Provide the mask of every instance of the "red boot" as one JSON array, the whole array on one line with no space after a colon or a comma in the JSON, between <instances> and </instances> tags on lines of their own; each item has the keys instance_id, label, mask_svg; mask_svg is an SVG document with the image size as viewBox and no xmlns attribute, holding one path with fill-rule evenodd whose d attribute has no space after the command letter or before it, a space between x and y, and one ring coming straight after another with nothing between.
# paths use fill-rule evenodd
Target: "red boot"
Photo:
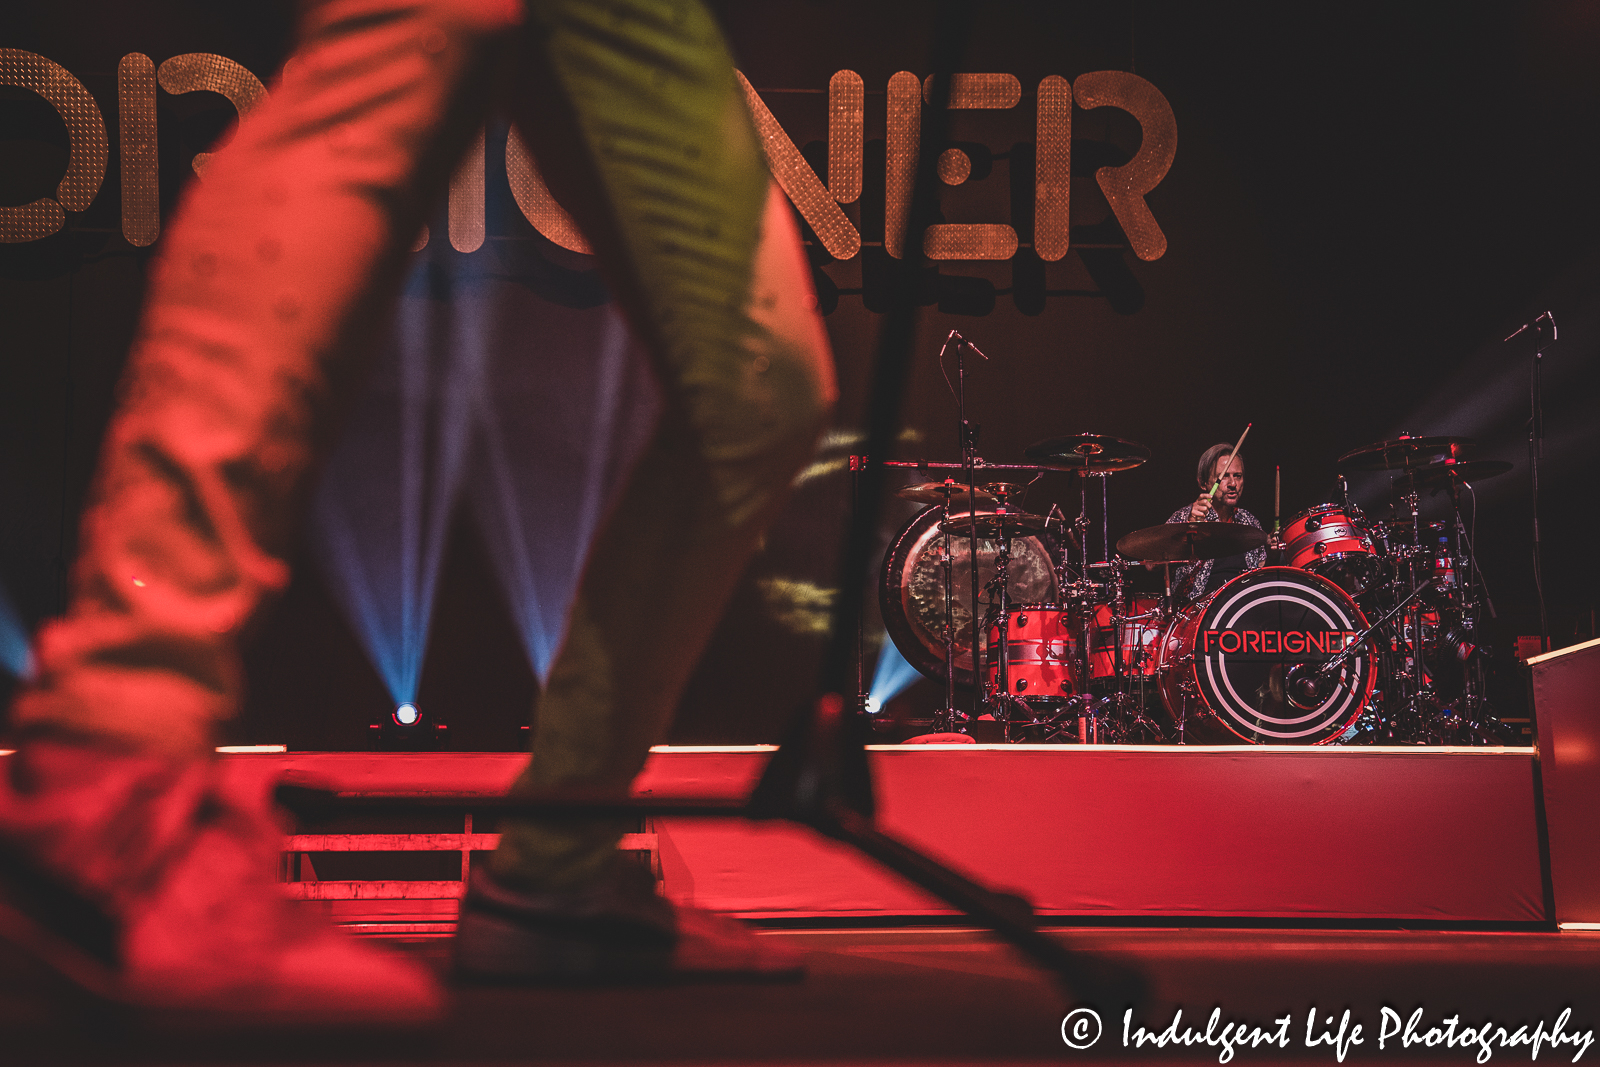
<instances>
[{"instance_id":1,"label":"red boot","mask_svg":"<svg viewBox=\"0 0 1600 1067\"><path fill-rule=\"evenodd\" d=\"M271 815L265 782L245 780L224 765L208 762L175 763L74 742L31 741L0 765L0 940L6 950L0 968L41 967L97 1000L199 1024L334 1025L422 1024L436 1019L442 1007L438 982L418 963L344 936L290 903L274 880L283 834Z\"/></svg>"}]
</instances>

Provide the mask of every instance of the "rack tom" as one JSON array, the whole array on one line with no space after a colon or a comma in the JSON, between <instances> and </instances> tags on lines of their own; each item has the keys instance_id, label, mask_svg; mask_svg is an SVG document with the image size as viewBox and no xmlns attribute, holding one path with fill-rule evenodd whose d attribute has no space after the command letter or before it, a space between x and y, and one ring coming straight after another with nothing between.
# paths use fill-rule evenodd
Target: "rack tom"
<instances>
[{"instance_id":1,"label":"rack tom","mask_svg":"<svg viewBox=\"0 0 1600 1067\"><path fill-rule=\"evenodd\" d=\"M1330 580L1352 595L1360 596L1376 583L1382 572L1382 559L1376 552L1370 537L1362 525L1348 516L1341 505L1325 504L1303 511L1291 519L1283 534L1286 561L1289 566L1317 574Z\"/></svg>"}]
</instances>

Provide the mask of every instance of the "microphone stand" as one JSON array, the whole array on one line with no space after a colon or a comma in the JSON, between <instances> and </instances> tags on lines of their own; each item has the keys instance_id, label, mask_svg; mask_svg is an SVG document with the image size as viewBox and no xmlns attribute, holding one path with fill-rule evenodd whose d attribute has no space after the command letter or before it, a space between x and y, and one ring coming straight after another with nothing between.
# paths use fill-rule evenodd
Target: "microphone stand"
<instances>
[{"instance_id":1,"label":"microphone stand","mask_svg":"<svg viewBox=\"0 0 1600 1067\"><path fill-rule=\"evenodd\" d=\"M1539 613L1541 652L1549 652L1551 648L1547 610L1542 577L1542 549L1539 518L1539 462L1542 457L1544 438L1542 411L1542 358L1545 350L1558 339L1552 312L1546 311L1530 323L1526 324L1505 339L1506 343L1530 331L1533 344L1530 385L1530 402L1529 443L1533 572Z\"/></svg>"},{"instance_id":2,"label":"microphone stand","mask_svg":"<svg viewBox=\"0 0 1600 1067\"><path fill-rule=\"evenodd\" d=\"M1377 622L1372 624L1346 644L1341 651L1306 674L1291 668L1285 680L1286 692L1292 692L1292 682L1303 680L1312 685L1318 694L1317 700L1321 699L1319 681L1336 667L1342 664L1359 649L1364 649L1370 636L1408 608L1424 592L1436 587L1436 581L1427 581L1418 585L1411 594L1394 607ZM1298 707L1306 707L1291 697L1290 701ZM1303 667L1302 663L1295 667Z\"/></svg>"}]
</instances>

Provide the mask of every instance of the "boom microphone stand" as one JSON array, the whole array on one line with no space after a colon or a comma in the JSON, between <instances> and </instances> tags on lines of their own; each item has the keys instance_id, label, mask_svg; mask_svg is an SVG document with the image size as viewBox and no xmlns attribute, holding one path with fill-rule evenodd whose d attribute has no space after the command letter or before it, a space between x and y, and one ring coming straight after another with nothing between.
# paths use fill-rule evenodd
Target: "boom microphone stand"
<instances>
[{"instance_id":1,"label":"boom microphone stand","mask_svg":"<svg viewBox=\"0 0 1600 1067\"><path fill-rule=\"evenodd\" d=\"M1542 358L1545 350L1557 340L1557 330L1551 312L1546 311L1530 323L1526 324L1505 339L1507 343L1525 334L1533 346L1530 383L1529 458L1531 495L1532 551L1533 570L1539 613L1541 652L1549 652L1551 647L1546 603L1542 577L1542 551L1539 518L1539 462L1542 457L1544 437L1542 414Z\"/></svg>"}]
</instances>

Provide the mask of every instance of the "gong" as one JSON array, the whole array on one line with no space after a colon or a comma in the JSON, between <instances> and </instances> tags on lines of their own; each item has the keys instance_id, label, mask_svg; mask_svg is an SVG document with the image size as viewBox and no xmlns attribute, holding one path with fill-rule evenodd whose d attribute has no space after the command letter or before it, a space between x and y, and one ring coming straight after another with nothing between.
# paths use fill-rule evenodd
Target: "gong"
<instances>
[{"instance_id":1,"label":"gong","mask_svg":"<svg viewBox=\"0 0 1600 1067\"><path fill-rule=\"evenodd\" d=\"M911 665L936 682L945 680L945 635L946 603L944 557L945 534L939 530L943 507L936 504L917 514L894 538L883 564L880 586L880 607L885 626L897 649ZM1058 602L1057 578L1048 541L1041 533L1012 538L1007 596L1014 605ZM952 616L955 629L955 676L958 687L970 687L974 681L972 638L971 540L953 532L949 537L953 568ZM979 576L980 613L986 611L998 598L998 589L991 590L998 546L995 540L979 537L976 542ZM980 656L985 652L986 634L980 634ZM981 518L994 512L980 508L976 513Z\"/></svg>"}]
</instances>

